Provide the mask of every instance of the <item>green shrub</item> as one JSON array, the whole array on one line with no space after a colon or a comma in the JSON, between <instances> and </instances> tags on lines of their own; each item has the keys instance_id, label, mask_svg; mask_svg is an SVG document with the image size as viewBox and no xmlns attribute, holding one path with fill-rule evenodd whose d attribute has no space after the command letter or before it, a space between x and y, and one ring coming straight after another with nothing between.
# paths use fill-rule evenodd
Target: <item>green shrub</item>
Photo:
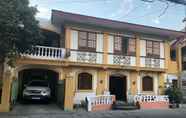
<instances>
[{"instance_id":1,"label":"green shrub","mask_svg":"<svg viewBox=\"0 0 186 118\"><path fill-rule=\"evenodd\" d=\"M181 103L182 99L182 93L179 88L167 88L165 91L165 95L168 95L169 97L170 104L171 103Z\"/></svg>"}]
</instances>

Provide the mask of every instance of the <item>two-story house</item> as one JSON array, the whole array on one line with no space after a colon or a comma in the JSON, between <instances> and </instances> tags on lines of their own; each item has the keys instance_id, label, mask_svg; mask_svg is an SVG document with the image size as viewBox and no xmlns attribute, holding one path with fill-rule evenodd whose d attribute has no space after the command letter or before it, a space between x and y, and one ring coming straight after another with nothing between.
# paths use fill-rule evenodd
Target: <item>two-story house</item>
<instances>
[{"instance_id":1,"label":"two-story house","mask_svg":"<svg viewBox=\"0 0 186 118\"><path fill-rule=\"evenodd\" d=\"M17 59L16 68L12 69L8 67L2 72L2 81L3 81L0 111L8 111L10 107L10 103L17 95L19 100L24 86L24 84L33 79L48 79L52 84L54 100L59 104L63 105L65 110L72 110L75 104L80 104L84 101L86 96L100 95L106 93L108 93L116 95L116 100L129 101L129 95L143 94L154 95L159 95L163 94L167 77L171 75L177 77L178 77L179 63L178 65L179 60L171 61L170 49L171 41L176 39L176 38L184 35L183 32L140 25L117 21L70 13L56 10L52 10L52 14L51 23L44 23L41 27L49 40L42 45L34 47L34 52L22 54L22 57Z\"/></svg>"}]
</instances>

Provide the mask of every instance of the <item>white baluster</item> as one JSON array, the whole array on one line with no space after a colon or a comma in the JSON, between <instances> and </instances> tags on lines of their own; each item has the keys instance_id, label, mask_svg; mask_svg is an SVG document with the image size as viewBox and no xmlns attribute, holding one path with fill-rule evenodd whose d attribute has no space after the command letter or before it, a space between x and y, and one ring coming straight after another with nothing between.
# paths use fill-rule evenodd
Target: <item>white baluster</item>
<instances>
[{"instance_id":1,"label":"white baluster","mask_svg":"<svg viewBox=\"0 0 186 118\"><path fill-rule=\"evenodd\" d=\"M59 52L58 48L57 50L56 48L56 58L58 58Z\"/></svg>"},{"instance_id":2,"label":"white baluster","mask_svg":"<svg viewBox=\"0 0 186 118\"><path fill-rule=\"evenodd\" d=\"M59 56L60 59L63 58L63 49L61 47L60 54L60 58Z\"/></svg>"}]
</instances>

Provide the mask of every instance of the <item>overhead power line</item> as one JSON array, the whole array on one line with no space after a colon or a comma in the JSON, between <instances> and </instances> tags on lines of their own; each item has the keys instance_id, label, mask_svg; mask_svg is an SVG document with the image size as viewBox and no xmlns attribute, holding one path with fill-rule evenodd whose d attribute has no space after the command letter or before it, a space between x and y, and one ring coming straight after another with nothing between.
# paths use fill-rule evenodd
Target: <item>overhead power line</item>
<instances>
[{"instance_id":1,"label":"overhead power line","mask_svg":"<svg viewBox=\"0 0 186 118\"><path fill-rule=\"evenodd\" d=\"M186 0L142 0L140 1L149 2L153 2L158 1L165 2L166 1L178 4L185 5L186 5Z\"/></svg>"}]
</instances>

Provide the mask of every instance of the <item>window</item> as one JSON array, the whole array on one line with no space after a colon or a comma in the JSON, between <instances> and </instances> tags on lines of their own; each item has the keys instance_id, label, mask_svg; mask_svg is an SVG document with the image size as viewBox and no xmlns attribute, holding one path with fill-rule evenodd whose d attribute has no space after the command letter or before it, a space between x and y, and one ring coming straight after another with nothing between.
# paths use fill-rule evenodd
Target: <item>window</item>
<instances>
[{"instance_id":1,"label":"window","mask_svg":"<svg viewBox=\"0 0 186 118\"><path fill-rule=\"evenodd\" d=\"M146 41L146 52L148 57L150 57L159 58L160 56L160 43L156 41L148 41L150 40Z\"/></svg>"},{"instance_id":2,"label":"window","mask_svg":"<svg viewBox=\"0 0 186 118\"><path fill-rule=\"evenodd\" d=\"M91 90L92 88L92 75L88 73L80 73L78 76L78 90Z\"/></svg>"},{"instance_id":3,"label":"window","mask_svg":"<svg viewBox=\"0 0 186 118\"><path fill-rule=\"evenodd\" d=\"M175 49L171 49L170 52L170 56L172 61L176 61L176 50Z\"/></svg>"},{"instance_id":4,"label":"window","mask_svg":"<svg viewBox=\"0 0 186 118\"><path fill-rule=\"evenodd\" d=\"M89 32L79 31L79 40L78 45L79 49L84 50L90 50L91 52L91 50L95 51L96 49L96 33Z\"/></svg>"},{"instance_id":5,"label":"window","mask_svg":"<svg viewBox=\"0 0 186 118\"><path fill-rule=\"evenodd\" d=\"M115 36L114 39L114 53L118 54L129 55L135 55L136 49L136 40L132 38L127 37L123 37Z\"/></svg>"},{"instance_id":6,"label":"window","mask_svg":"<svg viewBox=\"0 0 186 118\"><path fill-rule=\"evenodd\" d=\"M118 36L115 36L114 39L114 52L117 53L122 53L122 38Z\"/></svg>"},{"instance_id":7,"label":"window","mask_svg":"<svg viewBox=\"0 0 186 118\"><path fill-rule=\"evenodd\" d=\"M153 91L153 78L148 76L146 76L142 78L142 90L145 91Z\"/></svg>"},{"instance_id":8,"label":"window","mask_svg":"<svg viewBox=\"0 0 186 118\"><path fill-rule=\"evenodd\" d=\"M128 55L135 55L136 51L136 40L134 39L129 39L128 51Z\"/></svg>"}]
</instances>

